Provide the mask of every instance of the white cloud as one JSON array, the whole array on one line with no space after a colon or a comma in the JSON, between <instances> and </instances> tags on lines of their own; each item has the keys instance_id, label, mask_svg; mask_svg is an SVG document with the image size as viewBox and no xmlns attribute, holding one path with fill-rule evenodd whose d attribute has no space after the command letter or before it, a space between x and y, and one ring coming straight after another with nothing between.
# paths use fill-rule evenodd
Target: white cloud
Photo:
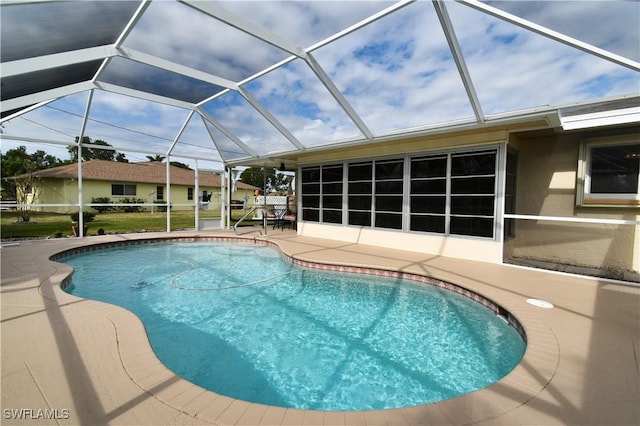
<instances>
[{"instance_id":1,"label":"white cloud","mask_svg":"<svg viewBox=\"0 0 640 426\"><path fill-rule=\"evenodd\" d=\"M543 1L535 2L533 8L531 2L501 1L491 3L496 7L577 39L637 61L640 60L640 30L640 7L636 1L612 1L608 0L590 1Z\"/></svg>"},{"instance_id":2,"label":"white cloud","mask_svg":"<svg viewBox=\"0 0 640 426\"><path fill-rule=\"evenodd\" d=\"M308 47L372 15L394 3L394 1L271 1L267 2L261 1L222 1L220 5L264 27L304 48Z\"/></svg>"},{"instance_id":3,"label":"white cloud","mask_svg":"<svg viewBox=\"0 0 640 426\"><path fill-rule=\"evenodd\" d=\"M392 131L472 117L471 107L431 2L416 2L313 53L357 112L375 133ZM561 105L571 102L639 91L640 81L637 73L550 40L454 2L446 2L451 17L484 112L489 114L545 105ZM127 46L234 80L239 80L289 55L184 5L173 2L153 2L126 42ZM340 106L302 60L297 60L247 85L252 94L266 107L306 146L362 136ZM640 56L640 35L631 29L638 28L637 2L586 2L556 1L552 2L497 2L497 6L599 46L636 59ZM388 6L389 2L258 1L254 2L220 2L223 6L305 47ZM135 130L137 134L90 121L86 135L127 147L167 149L187 117L188 111L124 96L96 91L90 117ZM209 106L211 113L259 153L292 148L291 144L238 95L229 94ZM76 119L56 123L56 114L44 108L30 113L42 124L75 136L80 127ZM202 125L191 129L180 140L188 145L178 148L183 153L209 147L208 134ZM24 136L41 135L54 131L16 119L6 125L7 134L20 130ZM67 107L82 114L86 100L68 101ZM220 143L232 151L238 150L224 136Z\"/></svg>"},{"instance_id":4,"label":"white cloud","mask_svg":"<svg viewBox=\"0 0 640 426\"><path fill-rule=\"evenodd\" d=\"M236 81L241 80L285 58L288 54L187 6L173 2L153 2L138 24L125 41L124 45L188 66Z\"/></svg>"},{"instance_id":5,"label":"white cloud","mask_svg":"<svg viewBox=\"0 0 640 426\"><path fill-rule=\"evenodd\" d=\"M473 80L484 110L488 114L548 105L560 105L604 96L619 95L637 91L637 84L632 84L633 80L639 81L638 74L594 56L454 3L449 9ZM626 85L612 84L607 75L625 76ZM548 2L527 3L531 7L544 5ZM591 86L591 91L584 89Z\"/></svg>"}]
</instances>

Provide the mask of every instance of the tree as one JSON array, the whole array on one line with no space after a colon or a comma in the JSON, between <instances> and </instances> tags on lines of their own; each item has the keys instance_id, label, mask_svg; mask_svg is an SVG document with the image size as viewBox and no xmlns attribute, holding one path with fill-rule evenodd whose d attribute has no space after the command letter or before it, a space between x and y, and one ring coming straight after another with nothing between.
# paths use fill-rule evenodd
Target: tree
<instances>
[{"instance_id":1,"label":"tree","mask_svg":"<svg viewBox=\"0 0 640 426\"><path fill-rule=\"evenodd\" d=\"M32 154L29 154L25 146L20 146L7 151L4 155L0 155L0 168L2 171L2 177L3 181L2 188L2 196L11 199L17 199L16 186L16 181L8 178L22 175L28 173L32 173L36 171L65 164L67 163L52 155L48 154L41 150L39 150Z\"/></svg>"},{"instance_id":2,"label":"tree","mask_svg":"<svg viewBox=\"0 0 640 426\"><path fill-rule=\"evenodd\" d=\"M240 180L244 183L261 188L267 193L276 192L282 194L286 194L288 187L288 182L285 174L277 172L276 168L266 168L266 189L264 183L264 169L259 167L250 167L243 171L240 176Z\"/></svg>"},{"instance_id":3,"label":"tree","mask_svg":"<svg viewBox=\"0 0 640 426\"><path fill-rule=\"evenodd\" d=\"M154 154L156 155L147 155L146 158L151 162L162 162L164 161L166 157L159 154Z\"/></svg>"},{"instance_id":4,"label":"tree","mask_svg":"<svg viewBox=\"0 0 640 426\"><path fill-rule=\"evenodd\" d=\"M25 173L15 177L14 181L15 185L17 208L17 212L18 220L26 223L30 222L31 210L32 209L31 204L38 199L40 188L40 180L31 169Z\"/></svg>"},{"instance_id":5,"label":"tree","mask_svg":"<svg viewBox=\"0 0 640 426\"><path fill-rule=\"evenodd\" d=\"M82 161L87 161L95 159L109 161L128 162L124 154L111 149L94 148L86 146L88 144L109 147L113 146L104 141L99 139L92 141L90 137L84 136L82 142ZM71 156L72 161L78 161L78 145L74 145L67 148ZM79 140L79 137L75 137L76 144Z\"/></svg>"}]
</instances>

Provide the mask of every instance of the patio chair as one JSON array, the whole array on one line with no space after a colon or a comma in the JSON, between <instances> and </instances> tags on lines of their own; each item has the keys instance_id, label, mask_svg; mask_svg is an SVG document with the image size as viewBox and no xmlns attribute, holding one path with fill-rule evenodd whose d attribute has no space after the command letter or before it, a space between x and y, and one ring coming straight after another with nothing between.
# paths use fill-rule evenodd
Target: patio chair
<instances>
[{"instance_id":1,"label":"patio chair","mask_svg":"<svg viewBox=\"0 0 640 426\"><path fill-rule=\"evenodd\" d=\"M273 206L265 206L264 210L263 211L264 216L266 219L267 223L272 222L273 224L273 229L275 229L278 223L278 218L274 211Z\"/></svg>"},{"instance_id":2,"label":"patio chair","mask_svg":"<svg viewBox=\"0 0 640 426\"><path fill-rule=\"evenodd\" d=\"M291 213L293 214L287 214L283 216L282 221L283 219L282 225L283 230L286 225L289 229L297 229L296 227L297 217L295 213Z\"/></svg>"}]
</instances>

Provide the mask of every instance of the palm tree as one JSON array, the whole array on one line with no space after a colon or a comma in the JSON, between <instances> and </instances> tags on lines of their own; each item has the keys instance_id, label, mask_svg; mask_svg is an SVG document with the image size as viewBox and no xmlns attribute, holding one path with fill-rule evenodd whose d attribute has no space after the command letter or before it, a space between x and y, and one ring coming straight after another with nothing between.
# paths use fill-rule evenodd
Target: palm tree
<instances>
[{"instance_id":1,"label":"palm tree","mask_svg":"<svg viewBox=\"0 0 640 426\"><path fill-rule=\"evenodd\" d=\"M166 157L159 154L156 154L152 156L151 155L147 155L146 157L149 161L154 162L162 162L164 161Z\"/></svg>"}]
</instances>

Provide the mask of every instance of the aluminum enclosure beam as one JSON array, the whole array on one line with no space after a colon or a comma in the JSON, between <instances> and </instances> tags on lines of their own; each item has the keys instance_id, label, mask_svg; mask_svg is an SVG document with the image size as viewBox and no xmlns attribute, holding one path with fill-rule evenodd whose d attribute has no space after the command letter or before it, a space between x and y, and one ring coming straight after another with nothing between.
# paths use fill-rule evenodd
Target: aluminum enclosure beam
<instances>
[{"instance_id":1,"label":"aluminum enclosure beam","mask_svg":"<svg viewBox=\"0 0 640 426\"><path fill-rule=\"evenodd\" d=\"M112 45L100 46L60 53L34 57L2 63L2 77L4 78L27 73L39 71L80 63L104 59L118 54Z\"/></svg>"},{"instance_id":2,"label":"aluminum enclosure beam","mask_svg":"<svg viewBox=\"0 0 640 426\"><path fill-rule=\"evenodd\" d=\"M148 54L133 49L122 47L116 48L121 57L152 66L185 76L189 77L218 86L234 90L238 89L237 83L224 78L189 67Z\"/></svg>"},{"instance_id":3,"label":"aluminum enclosure beam","mask_svg":"<svg viewBox=\"0 0 640 426\"><path fill-rule=\"evenodd\" d=\"M168 105L189 110L193 110L197 107L195 105L187 102L146 92L128 88L110 83L96 82L95 86L106 91L120 94L149 101Z\"/></svg>"},{"instance_id":4,"label":"aluminum enclosure beam","mask_svg":"<svg viewBox=\"0 0 640 426\"><path fill-rule=\"evenodd\" d=\"M300 150L304 150L305 148L300 141L265 108L246 90L242 88L239 88L239 92L264 118L268 121L296 147Z\"/></svg>"},{"instance_id":5,"label":"aluminum enclosure beam","mask_svg":"<svg viewBox=\"0 0 640 426\"><path fill-rule=\"evenodd\" d=\"M437 15L443 29L445 37L450 49L467 94L469 98L472 108L476 117L479 122L484 122L485 119L481 104L478 97L470 74L465 62L463 53L461 48L444 2L437 0L433 0L433 4Z\"/></svg>"},{"instance_id":6,"label":"aluminum enclosure beam","mask_svg":"<svg viewBox=\"0 0 640 426\"><path fill-rule=\"evenodd\" d=\"M89 80L88 82L76 83L71 85L63 86L48 90L10 99L4 100L0 103L1 111L9 111L26 107L46 101L51 101L66 96L92 89L95 87Z\"/></svg>"},{"instance_id":7,"label":"aluminum enclosure beam","mask_svg":"<svg viewBox=\"0 0 640 426\"><path fill-rule=\"evenodd\" d=\"M243 32L259 39L275 47L301 58L306 57L306 52L300 47L286 39L283 38L267 29L231 12L228 10L212 2L207 2L184 0L178 0L182 3L202 12Z\"/></svg>"},{"instance_id":8,"label":"aluminum enclosure beam","mask_svg":"<svg viewBox=\"0 0 640 426\"><path fill-rule=\"evenodd\" d=\"M332 80L326 73L321 66L315 59L311 53L309 53L305 60L314 73L325 87L331 94L341 107L362 133L368 140L373 139L373 134L368 127L353 108Z\"/></svg>"},{"instance_id":9,"label":"aluminum enclosure beam","mask_svg":"<svg viewBox=\"0 0 640 426\"><path fill-rule=\"evenodd\" d=\"M201 116L209 122L231 140L251 157L259 158L259 155L255 151L248 146L238 137L230 130L228 129L221 123L209 114L207 111L200 107L198 107L197 110Z\"/></svg>"},{"instance_id":10,"label":"aluminum enclosure beam","mask_svg":"<svg viewBox=\"0 0 640 426\"><path fill-rule=\"evenodd\" d=\"M640 63L613 53L568 36L514 15L476 0L455 0L460 3L500 19L531 31L543 36L554 40L607 60L635 71L640 71Z\"/></svg>"}]
</instances>

